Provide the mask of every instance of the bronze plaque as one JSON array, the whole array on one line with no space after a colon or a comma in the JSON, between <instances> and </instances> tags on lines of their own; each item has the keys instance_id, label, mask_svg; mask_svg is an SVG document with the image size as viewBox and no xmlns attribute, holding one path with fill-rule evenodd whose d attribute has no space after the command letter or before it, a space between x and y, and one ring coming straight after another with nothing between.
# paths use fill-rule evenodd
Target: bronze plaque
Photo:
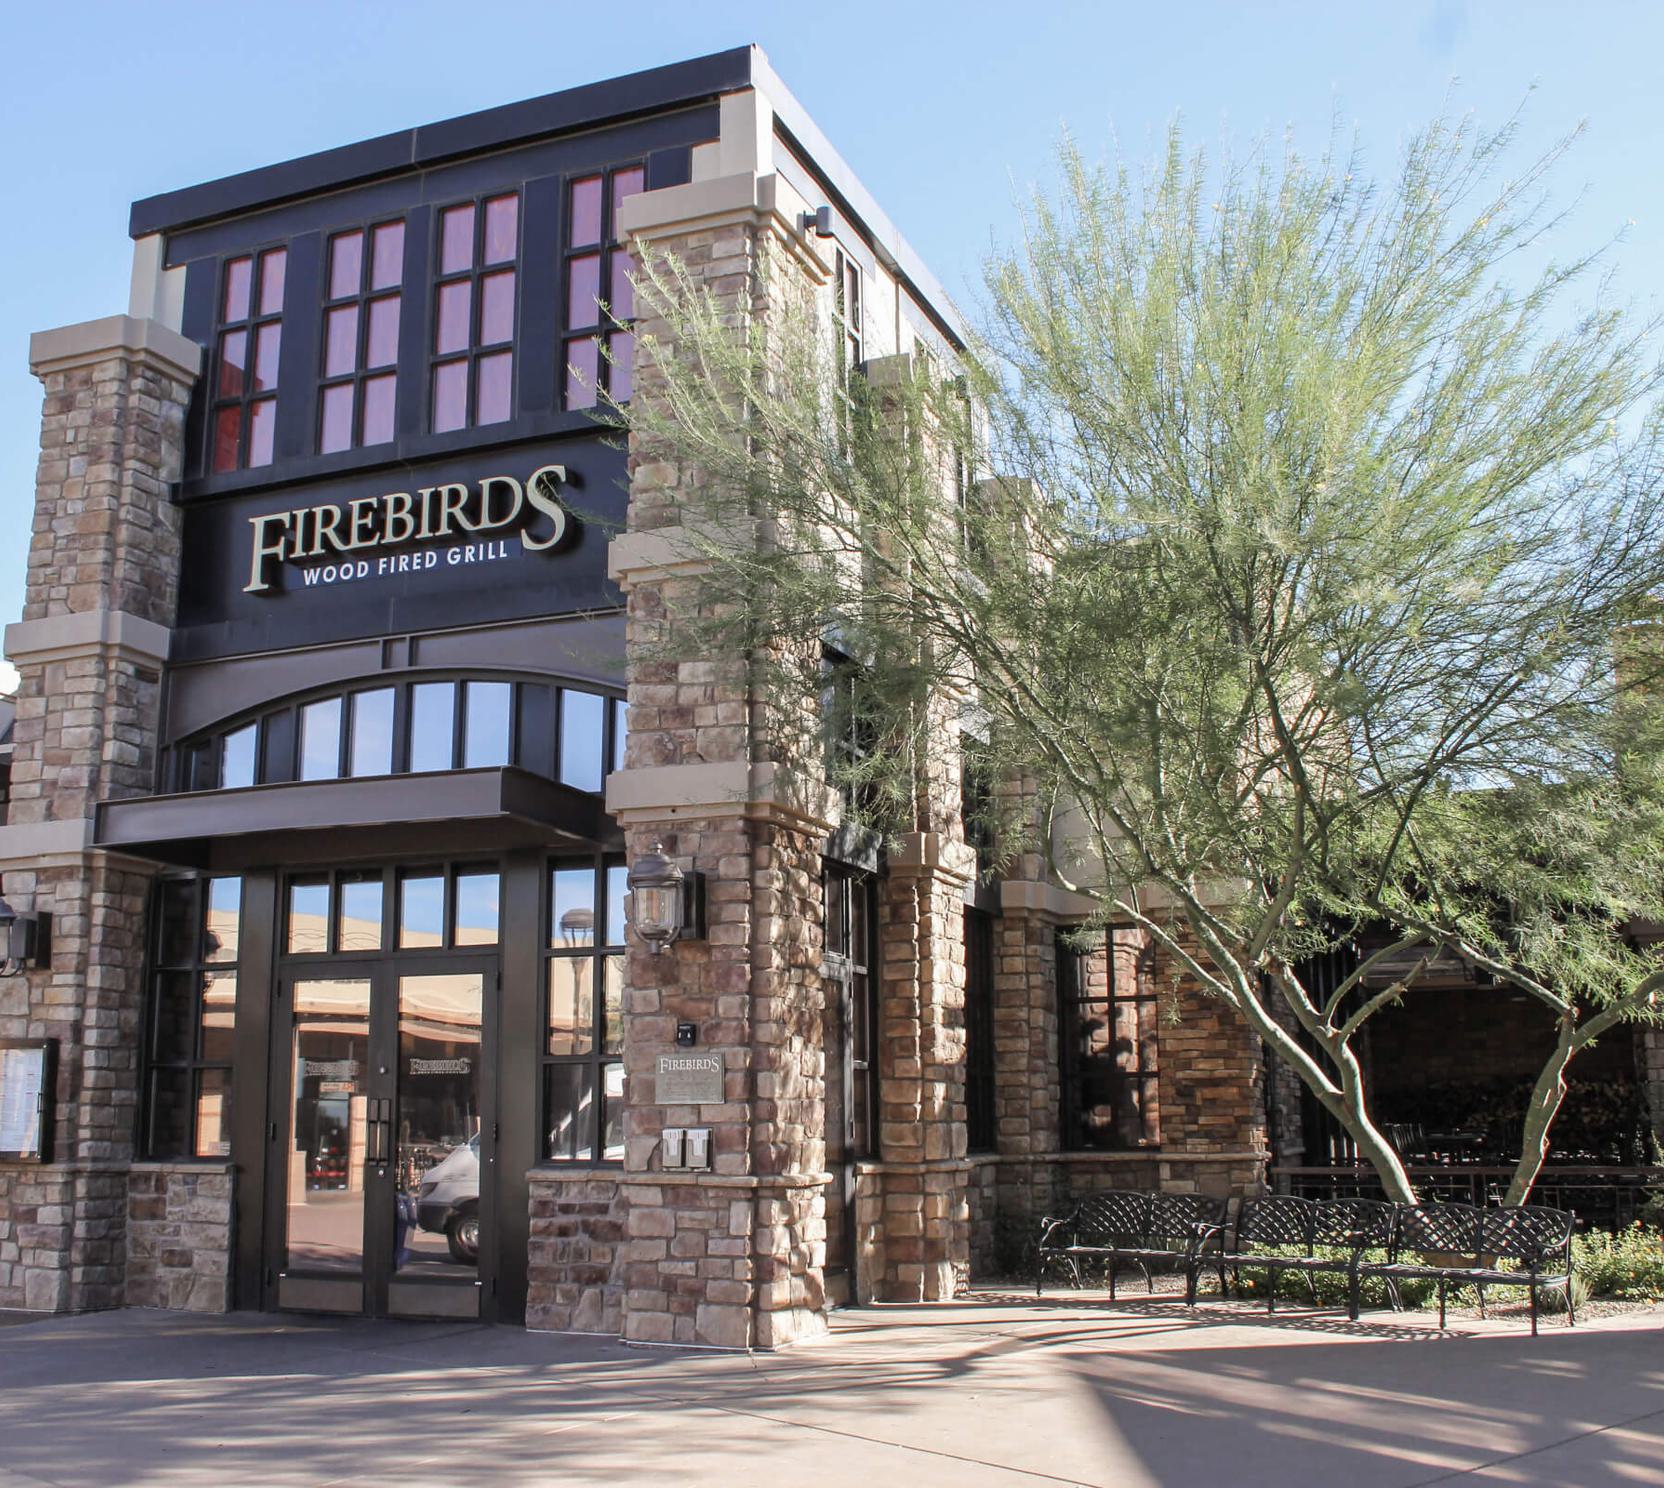
<instances>
[{"instance_id":1,"label":"bronze plaque","mask_svg":"<svg viewBox=\"0 0 1664 1488\"><path fill-rule=\"evenodd\" d=\"M690 1053L658 1055L656 1063L656 1103L662 1105L721 1104L724 1100L724 1065L721 1053Z\"/></svg>"}]
</instances>

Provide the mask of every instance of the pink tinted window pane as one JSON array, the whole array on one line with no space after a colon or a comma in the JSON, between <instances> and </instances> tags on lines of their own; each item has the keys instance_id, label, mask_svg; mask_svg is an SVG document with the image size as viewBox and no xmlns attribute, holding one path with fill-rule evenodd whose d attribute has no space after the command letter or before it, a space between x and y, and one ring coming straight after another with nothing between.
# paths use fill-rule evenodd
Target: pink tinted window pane
<instances>
[{"instance_id":1,"label":"pink tinted window pane","mask_svg":"<svg viewBox=\"0 0 1664 1488\"><path fill-rule=\"evenodd\" d=\"M322 411L319 448L321 453L329 453L352 448L353 383L346 383L324 388L322 398Z\"/></svg>"},{"instance_id":2,"label":"pink tinted window pane","mask_svg":"<svg viewBox=\"0 0 1664 1488\"><path fill-rule=\"evenodd\" d=\"M218 389L218 396L224 398L241 396L244 390L247 365L247 332L240 330L222 334L220 346L220 371Z\"/></svg>"},{"instance_id":3,"label":"pink tinted window pane","mask_svg":"<svg viewBox=\"0 0 1664 1488\"><path fill-rule=\"evenodd\" d=\"M400 296L394 295L371 301L368 308L368 320L366 366L372 368L394 364L397 359L400 311Z\"/></svg>"},{"instance_id":4,"label":"pink tinted window pane","mask_svg":"<svg viewBox=\"0 0 1664 1488\"><path fill-rule=\"evenodd\" d=\"M337 235L331 240L329 298L334 299L356 295L360 292L363 249L363 235L360 231Z\"/></svg>"},{"instance_id":5,"label":"pink tinted window pane","mask_svg":"<svg viewBox=\"0 0 1664 1488\"><path fill-rule=\"evenodd\" d=\"M608 371L609 391L613 399L618 402L628 401L633 391L633 355L634 337L632 332L617 332L608 338L608 348L611 358Z\"/></svg>"},{"instance_id":6,"label":"pink tinted window pane","mask_svg":"<svg viewBox=\"0 0 1664 1488\"><path fill-rule=\"evenodd\" d=\"M276 399L264 399L250 404L250 421L247 466L251 468L268 465L272 461L276 416Z\"/></svg>"},{"instance_id":7,"label":"pink tinted window pane","mask_svg":"<svg viewBox=\"0 0 1664 1488\"><path fill-rule=\"evenodd\" d=\"M623 250L616 250L611 255L609 267L610 281L608 293L609 310L613 318L620 321L626 321L634 317L634 288L632 280L636 267L633 255Z\"/></svg>"},{"instance_id":8,"label":"pink tinted window pane","mask_svg":"<svg viewBox=\"0 0 1664 1488\"><path fill-rule=\"evenodd\" d=\"M487 265L513 261L517 254L518 195L508 195L487 201L485 205L485 237L483 262Z\"/></svg>"},{"instance_id":9,"label":"pink tinted window pane","mask_svg":"<svg viewBox=\"0 0 1664 1488\"><path fill-rule=\"evenodd\" d=\"M515 274L512 270L486 275L481 280L481 309L480 344L487 345L513 340L514 330Z\"/></svg>"},{"instance_id":10,"label":"pink tinted window pane","mask_svg":"<svg viewBox=\"0 0 1664 1488\"><path fill-rule=\"evenodd\" d=\"M600 295L600 254L591 254L573 258L569 264L569 287L567 325L572 328L594 325L598 319L597 301Z\"/></svg>"},{"instance_id":11,"label":"pink tinted window pane","mask_svg":"<svg viewBox=\"0 0 1664 1488\"><path fill-rule=\"evenodd\" d=\"M618 171L613 177L613 203L615 210L628 197L641 192L644 188L644 170L638 167Z\"/></svg>"},{"instance_id":12,"label":"pink tinted window pane","mask_svg":"<svg viewBox=\"0 0 1664 1488\"><path fill-rule=\"evenodd\" d=\"M273 315L281 313L286 272L286 250L276 249L262 255L260 269L259 314L264 315Z\"/></svg>"},{"instance_id":13,"label":"pink tinted window pane","mask_svg":"<svg viewBox=\"0 0 1664 1488\"><path fill-rule=\"evenodd\" d=\"M576 409L594 406L597 400L596 388L598 359L598 339L592 336L566 342L566 385L565 408Z\"/></svg>"},{"instance_id":14,"label":"pink tinted window pane","mask_svg":"<svg viewBox=\"0 0 1664 1488\"><path fill-rule=\"evenodd\" d=\"M252 259L245 257L230 261L226 266L226 273L221 321L229 323L246 319L249 313Z\"/></svg>"},{"instance_id":15,"label":"pink tinted window pane","mask_svg":"<svg viewBox=\"0 0 1664 1488\"><path fill-rule=\"evenodd\" d=\"M241 415L240 406L221 409L215 416L212 461L212 467L215 473L237 469L238 440Z\"/></svg>"},{"instance_id":16,"label":"pink tinted window pane","mask_svg":"<svg viewBox=\"0 0 1664 1488\"><path fill-rule=\"evenodd\" d=\"M437 365L433 371L433 401L432 428L436 433L465 427L466 421L467 360L458 360Z\"/></svg>"},{"instance_id":17,"label":"pink tinted window pane","mask_svg":"<svg viewBox=\"0 0 1664 1488\"><path fill-rule=\"evenodd\" d=\"M474 207L470 204L447 209L441 216L441 236L440 273L446 274L468 270L473 264Z\"/></svg>"},{"instance_id":18,"label":"pink tinted window pane","mask_svg":"<svg viewBox=\"0 0 1664 1488\"><path fill-rule=\"evenodd\" d=\"M396 375L389 374L365 379L363 386L363 413L362 444L368 446L390 442L394 436L394 419L396 384Z\"/></svg>"},{"instance_id":19,"label":"pink tinted window pane","mask_svg":"<svg viewBox=\"0 0 1664 1488\"><path fill-rule=\"evenodd\" d=\"M440 354L465 349L469 346L469 318L472 280L463 280L441 285L438 294L438 313L435 349Z\"/></svg>"},{"instance_id":20,"label":"pink tinted window pane","mask_svg":"<svg viewBox=\"0 0 1664 1488\"><path fill-rule=\"evenodd\" d=\"M326 317L326 339L325 376L332 377L349 374L357 368L357 354L358 306L348 305L328 311Z\"/></svg>"},{"instance_id":21,"label":"pink tinted window pane","mask_svg":"<svg viewBox=\"0 0 1664 1488\"><path fill-rule=\"evenodd\" d=\"M376 290L387 288L401 283L404 239L404 223L396 222L377 226L372 233L372 254L371 289Z\"/></svg>"},{"instance_id":22,"label":"pink tinted window pane","mask_svg":"<svg viewBox=\"0 0 1664 1488\"><path fill-rule=\"evenodd\" d=\"M510 393L513 356L508 351L479 358L477 369L476 425L483 425L506 421L510 414Z\"/></svg>"},{"instance_id":23,"label":"pink tinted window pane","mask_svg":"<svg viewBox=\"0 0 1664 1488\"><path fill-rule=\"evenodd\" d=\"M253 377L253 387L255 391L274 391L277 385L281 332L281 322L273 321L260 326L256 332Z\"/></svg>"},{"instance_id":24,"label":"pink tinted window pane","mask_svg":"<svg viewBox=\"0 0 1664 1488\"><path fill-rule=\"evenodd\" d=\"M599 176L585 178L572 182L570 190L569 233L569 245L576 247L586 246L600 242L602 195L602 180Z\"/></svg>"}]
</instances>

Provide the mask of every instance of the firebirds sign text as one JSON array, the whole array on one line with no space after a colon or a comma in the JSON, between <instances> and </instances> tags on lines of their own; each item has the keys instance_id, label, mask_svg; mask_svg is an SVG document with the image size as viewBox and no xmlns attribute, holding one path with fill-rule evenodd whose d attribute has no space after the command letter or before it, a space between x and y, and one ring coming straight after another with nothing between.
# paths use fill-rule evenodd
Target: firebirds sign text
<instances>
[{"instance_id":1,"label":"firebirds sign text","mask_svg":"<svg viewBox=\"0 0 1664 1488\"><path fill-rule=\"evenodd\" d=\"M489 535L516 533L522 550L539 553L559 549L577 526L558 494L568 475L563 465L544 465L523 482L507 474L484 477L475 484L445 483L411 492L395 492L250 517L253 544L246 593L269 593L283 564L327 559L323 567L306 570L309 585L320 572L325 582L415 571L438 565L440 555L426 545L448 543L447 562L482 561L508 556L508 542ZM371 549L416 551L384 551L372 558L354 556Z\"/></svg>"}]
</instances>

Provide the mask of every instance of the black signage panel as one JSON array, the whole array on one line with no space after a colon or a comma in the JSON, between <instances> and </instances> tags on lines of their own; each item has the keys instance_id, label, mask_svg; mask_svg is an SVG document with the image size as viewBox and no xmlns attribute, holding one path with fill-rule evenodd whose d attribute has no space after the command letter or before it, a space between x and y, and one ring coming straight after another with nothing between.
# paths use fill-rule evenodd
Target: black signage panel
<instances>
[{"instance_id":1,"label":"black signage panel","mask_svg":"<svg viewBox=\"0 0 1664 1488\"><path fill-rule=\"evenodd\" d=\"M172 656L177 662L615 607L622 597L606 575L606 544L623 523L627 501L624 451L597 437L471 451L431 462L190 504L184 510L179 623Z\"/></svg>"}]
</instances>

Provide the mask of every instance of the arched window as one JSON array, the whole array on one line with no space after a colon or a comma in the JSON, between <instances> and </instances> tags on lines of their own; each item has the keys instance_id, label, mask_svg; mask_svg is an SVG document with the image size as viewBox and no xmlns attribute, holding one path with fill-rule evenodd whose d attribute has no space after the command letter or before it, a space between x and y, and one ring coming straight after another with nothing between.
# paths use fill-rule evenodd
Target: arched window
<instances>
[{"instance_id":1,"label":"arched window","mask_svg":"<svg viewBox=\"0 0 1664 1488\"><path fill-rule=\"evenodd\" d=\"M178 791L229 790L274 783L517 766L586 792L601 793L608 772L622 768L626 728L624 701L590 689L519 677L432 674L368 682L335 691L299 696L188 739L174 748L171 784Z\"/></svg>"}]
</instances>

